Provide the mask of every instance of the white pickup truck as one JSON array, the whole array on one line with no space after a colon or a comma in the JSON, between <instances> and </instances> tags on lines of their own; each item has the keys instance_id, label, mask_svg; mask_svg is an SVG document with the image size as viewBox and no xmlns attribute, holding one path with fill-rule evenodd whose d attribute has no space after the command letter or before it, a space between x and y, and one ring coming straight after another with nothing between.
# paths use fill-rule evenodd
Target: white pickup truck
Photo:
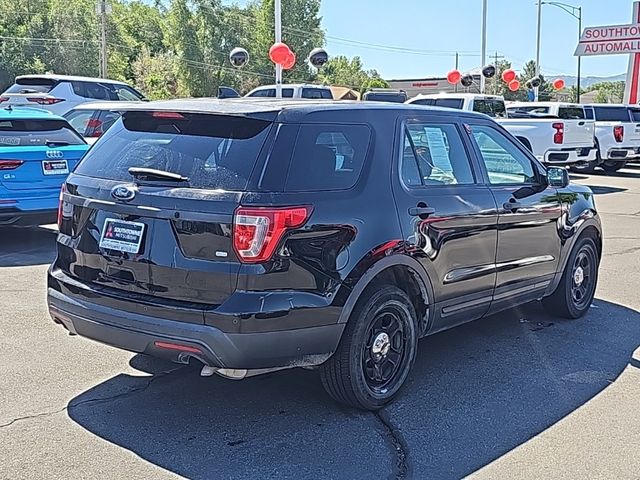
<instances>
[{"instance_id":1,"label":"white pickup truck","mask_svg":"<svg viewBox=\"0 0 640 480\"><path fill-rule=\"evenodd\" d=\"M594 161L596 157L594 138L594 121L585 118L585 112L581 105L553 103L549 102L550 111L545 114L522 112L509 115L503 97L499 96L461 93L463 94L445 94L419 95L407 101L407 103L445 107L477 112L486 114L492 117L514 136L520 140L542 162L549 165L575 165Z\"/></svg>"},{"instance_id":2,"label":"white pickup truck","mask_svg":"<svg viewBox=\"0 0 640 480\"><path fill-rule=\"evenodd\" d=\"M612 173L624 167L629 160L637 160L640 156L640 107L617 104L594 104L584 106L587 118L595 120L595 132L597 147L597 159L581 167L582 171L591 172L598 166L608 173Z\"/></svg>"}]
</instances>

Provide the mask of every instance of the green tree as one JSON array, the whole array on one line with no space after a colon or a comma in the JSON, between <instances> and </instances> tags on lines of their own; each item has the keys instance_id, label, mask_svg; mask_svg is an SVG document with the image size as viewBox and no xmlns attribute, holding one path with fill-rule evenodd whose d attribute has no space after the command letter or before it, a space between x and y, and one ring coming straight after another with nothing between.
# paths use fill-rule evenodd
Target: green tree
<instances>
[{"instance_id":1,"label":"green tree","mask_svg":"<svg viewBox=\"0 0 640 480\"><path fill-rule=\"evenodd\" d=\"M521 80L521 89L526 89L526 83L528 81L535 78L536 65L534 60L531 60L523 66L520 76ZM538 90L538 97L539 101L550 101L553 90L553 88L550 82L546 81L544 76L541 72L540 76L541 84ZM525 91L525 98L526 96L526 90Z\"/></svg>"},{"instance_id":2,"label":"green tree","mask_svg":"<svg viewBox=\"0 0 640 480\"><path fill-rule=\"evenodd\" d=\"M350 59L345 56L337 56L331 58L318 74L318 79L323 83L331 85L347 87L361 92L361 93L371 88L388 88L388 83L382 79L378 73L374 70L365 70L361 59L357 56Z\"/></svg>"},{"instance_id":3,"label":"green tree","mask_svg":"<svg viewBox=\"0 0 640 480\"><path fill-rule=\"evenodd\" d=\"M161 52L153 55L148 48L144 46L138 57L132 64L133 80L134 84L139 90L145 92L146 97L152 100L183 96L187 95L178 81L179 63L173 54L169 52Z\"/></svg>"},{"instance_id":4,"label":"green tree","mask_svg":"<svg viewBox=\"0 0 640 480\"><path fill-rule=\"evenodd\" d=\"M620 81L618 82L602 82L591 86L590 91L597 91L596 95L594 99L596 103L620 103L623 101L625 86L625 81Z\"/></svg>"}]
</instances>

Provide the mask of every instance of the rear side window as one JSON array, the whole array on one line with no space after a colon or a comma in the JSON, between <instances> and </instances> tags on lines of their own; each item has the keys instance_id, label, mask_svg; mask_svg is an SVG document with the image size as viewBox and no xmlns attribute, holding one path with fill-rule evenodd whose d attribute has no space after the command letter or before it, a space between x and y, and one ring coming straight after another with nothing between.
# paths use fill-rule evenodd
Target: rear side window
<instances>
[{"instance_id":1,"label":"rear side window","mask_svg":"<svg viewBox=\"0 0 640 480\"><path fill-rule=\"evenodd\" d=\"M74 110L64 115L64 116L72 127L80 134L85 137L89 136L89 130L92 123L91 121L93 116L97 113L93 110Z\"/></svg>"},{"instance_id":2,"label":"rear side window","mask_svg":"<svg viewBox=\"0 0 640 480\"><path fill-rule=\"evenodd\" d=\"M580 119L585 119L585 113L583 107L560 107L558 111L558 117L561 119L571 120Z\"/></svg>"},{"instance_id":3,"label":"rear side window","mask_svg":"<svg viewBox=\"0 0 640 480\"><path fill-rule=\"evenodd\" d=\"M436 101L432 105L445 108L462 109L463 107L463 99L457 99L439 98L434 100Z\"/></svg>"},{"instance_id":4,"label":"rear side window","mask_svg":"<svg viewBox=\"0 0 640 480\"><path fill-rule=\"evenodd\" d=\"M371 135L370 129L364 125L307 125L301 125L294 148L285 185L285 191L316 191L349 189L355 185L361 173L367 153Z\"/></svg>"},{"instance_id":5,"label":"rear side window","mask_svg":"<svg viewBox=\"0 0 640 480\"><path fill-rule=\"evenodd\" d=\"M629 110L633 122L640 122L640 109L631 108Z\"/></svg>"},{"instance_id":6,"label":"rear side window","mask_svg":"<svg viewBox=\"0 0 640 480\"><path fill-rule=\"evenodd\" d=\"M76 133L66 121L53 119L49 120L33 119L35 120L0 120L0 147L23 146L42 146L50 144L56 144L59 146L85 144L84 140Z\"/></svg>"},{"instance_id":7,"label":"rear side window","mask_svg":"<svg viewBox=\"0 0 640 480\"><path fill-rule=\"evenodd\" d=\"M333 99L331 91L326 89L312 88L302 88L302 98L311 99Z\"/></svg>"},{"instance_id":8,"label":"rear side window","mask_svg":"<svg viewBox=\"0 0 640 480\"><path fill-rule=\"evenodd\" d=\"M496 99L474 99L473 110L476 112L482 113L495 118L506 118L506 111L504 102L500 100Z\"/></svg>"},{"instance_id":9,"label":"rear side window","mask_svg":"<svg viewBox=\"0 0 640 480\"><path fill-rule=\"evenodd\" d=\"M144 98L141 94L130 87L126 85L106 83L92 82L75 81L71 82L73 90L75 94L84 98L89 98L98 100L119 101L139 101Z\"/></svg>"},{"instance_id":10,"label":"rear side window","mask_svg":"<svg viewBox=\"0 0 640 480\"><path fill-rule=\"evenodd\" d=\"M18 79L14 85L7 89L5 93L21 94L38 93L48 93L55 87L57 83L55 80L44 78L26 78L22 79Z\"/></svg>"},{"instance_id":11,"label":"rear side window","mask_svg":"<svg viewBox=\"0 0 640 480\"><path fill-rule=\"evenodd\" d=\"M630 115L629 110L625 107L593 106L595 116L597 121L609 121L630 122Z\"/></svg>"},{"instance_id":12,"label":"rear side window","mask_svg":"<svg viewBox=\"0 0 640 480\"><path fill-rule=\"evenodd\" d=\"M205 114L184 114L169 112L129 112L111 128L105 134L90 151L77 168L76 173L88 176L114 180L130 181L134 178L127 172L130 167L141 167L172 172L189 178L189 186L195 188L207 188L240 191L246 190L249 177L266 140L271 122L252 118Z\"/></svg>"}]
</instances>

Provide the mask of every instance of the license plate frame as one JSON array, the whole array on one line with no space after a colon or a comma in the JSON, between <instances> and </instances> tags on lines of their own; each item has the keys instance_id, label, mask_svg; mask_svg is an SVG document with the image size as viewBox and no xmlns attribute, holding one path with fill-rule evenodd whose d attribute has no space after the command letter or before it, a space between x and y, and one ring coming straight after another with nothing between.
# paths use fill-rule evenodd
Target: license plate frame
<instances>
[{"instance_id":1,"label":"license plate frame","mask_svg":"<svg viewBox=\"0 0 640 480\"><path fill-rule=\"evenodd\" d=\"M115 218L106 218L101 232L99 245L102 249L118 251L131 254L138 254L141 247L146 225L144 223L128 221Z\"/></svg>"},{"instance_id":2,"label":"license plate frame","mask_svg":"<svg viewBox=\"0 0 640 480\"><path fill-rule=\"evenodd\" d=\"M68 175L69 173L68 161L65 159L61 159L57 160L43 160L41 164L42 164L42 171L45 176Z\"/></svg>"}]
</instances>

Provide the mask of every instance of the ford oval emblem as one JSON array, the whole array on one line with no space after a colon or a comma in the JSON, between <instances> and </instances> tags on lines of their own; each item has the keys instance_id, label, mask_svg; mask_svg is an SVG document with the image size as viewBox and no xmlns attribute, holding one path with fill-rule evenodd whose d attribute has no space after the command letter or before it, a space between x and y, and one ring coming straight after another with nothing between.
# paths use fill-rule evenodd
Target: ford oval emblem
<instances>
[{"instance_id":1,"label":"ford oval emblem","mask_svg":"<svg viewBox=\"0 0 640 480\"><path fill-rule=\"evenodd\" d=\"M137 192L135 186L123 185L118 185L111 190L111 194L115 199L123 201L128 201L132 200L135 196Z\"/></svg>"},{"instance_id":2,"label":"ford oval emblem","mask_svg":"<svg viewBox=\"0 0 640 480\"><path fill-rule=\"evenodd\" d=\"M62 151L58 150L47 150L46 153L46 157L52 159L62 159L64 155Z\"/></svg>"}]
</instances>

